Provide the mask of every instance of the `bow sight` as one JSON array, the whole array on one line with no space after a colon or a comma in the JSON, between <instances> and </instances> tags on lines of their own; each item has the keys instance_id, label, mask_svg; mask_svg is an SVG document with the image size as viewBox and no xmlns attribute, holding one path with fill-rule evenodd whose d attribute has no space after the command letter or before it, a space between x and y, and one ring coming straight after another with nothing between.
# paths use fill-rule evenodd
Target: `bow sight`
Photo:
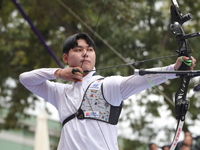
<instances>
[{"instance_id":1,"label":"bow sight","mask_svg":"<svg viewBox=\"0 0 200 150\"><path fill-rule=\"evenodd\" d=\"M172 0L171 13L171 22L170 29L175 36L177 40L178 44L178 50L176 52L181 56L188 56L188 54L192 52L192 50L188 43L187 43L186 39L192 38L198 36L200 36L200 32L193 33L189 34L185 34L183 29L182 26L184 23L192 19L192 15L189 13L185 15L183 15L176 0ZM187 50L187 54L186 55L185 50Z\"/></svg>"}]
</instances>

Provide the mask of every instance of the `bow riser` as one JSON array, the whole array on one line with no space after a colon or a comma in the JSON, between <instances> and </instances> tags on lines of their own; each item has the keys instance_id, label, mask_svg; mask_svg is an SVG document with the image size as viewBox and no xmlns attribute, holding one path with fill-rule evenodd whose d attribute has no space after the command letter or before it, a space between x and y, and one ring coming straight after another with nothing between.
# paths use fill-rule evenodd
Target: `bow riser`
<instances>
[{"instance_id":1,"label":"bow riser","mask_svg":"<svg viewBox=\"0 0 200 150\"><path fill-rule=\"evenodd\" d=\"M191 50L189 45L187 41L188 40L184 38L185 36L184 29L183 31L182 24L191 19L190 15L183 16L176 1L177 0L172 0L171 13L171 24L170 28L175 37L177 41L178 46L178 50L176 52L178 53L179 57L184 56L190 57ZM186 75L180 75L180 78L181 82L178 90L175 95L175 105L176 119L178 120L178 124L176 129L176 133L172 142L172 144L170 148L170 150L174 150L178 142L179 136L182 130L183 124L185 120L185 116L188 110L189 105L189 101L187 100L186 99L188 88L188 87L190 80L191 77ZM183 62L181 66L180 65L179 70L189 70L190 68L190 66L185 64L188 64L184 62ZM182 125L180 128L179 124L181 121ZM178 133L178 137L177 135Z\"/></svg>"}]
</instances>

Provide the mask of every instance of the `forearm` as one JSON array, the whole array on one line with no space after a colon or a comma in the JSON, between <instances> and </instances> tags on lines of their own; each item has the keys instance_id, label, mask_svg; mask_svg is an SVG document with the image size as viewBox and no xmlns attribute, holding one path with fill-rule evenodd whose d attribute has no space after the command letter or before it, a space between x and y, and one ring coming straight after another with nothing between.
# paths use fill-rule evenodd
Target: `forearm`
<instances>
[{"instance_id":1,"label":"forearm","mask_svg":"<svg viewBox=\"0 0 200 150\"><path fill-rule=\"evenodd\" d=\"M54 82L50 82L49 80L57 79L56 78L54 75L55 71L59 69L57 68L52 68L46 69L48 68L44 68L42 69L38 69L31 71L23 73L19 76L19 79L22 84L30 91L35 94L36 94L46 100L50 99L49 98L49 93L52 93L52 91L54 88Z\"/></svg>"},{"instance_id":2,"label":"forearm","mask_svg":"<svg viewBox=\"0 0 200 150\"><path fill-rule=\"evenodd\" d=\"M54 74L58 68L41 68L43 69L38 69L20 74L19 79L21 83L25 86L32 85L37 85L42 83L47 80L51 80L56 79L55 75Z\"/></svg>"},{"instance_id":3,"label":"forearm","mask_svg":"<svg viewBox=\"0 0 200 150\"><path fill-rule=\"evenodd\" d=\"M152 87L156 85L158 85L170 79L176 78L176 75L168 74L148 74L150 75L138 76L140 75L135 75L127 77L125 77L121 83L120 90L121 88L122 97L125 98L126 98L132 95L140 92L147 89ZM156 68L148 69L148 70L165 71L174 71L174 65L170 65L162 68Z\"/></svg>"},{"instance_id":4,"label":"forearm","mask_svg":"<svg viewBox=\"0 0 200 150\"><path fill-rule=\"evenodd\" d=\"M148 83L152 83L152 85L157 85L169 79L173 79L178 77L176 76L175 72L174 74L164 74L158 73L160 74L149 74L145 75L145 77L148 82ZM153 68L149 69L145 69L148 71L148 70L151 71L175 71L174 69L174 65L168 65L170 66L162 67ZM165 80L162 80L163 79Z\"/></svg>"},{"instance_id":5,"label":"forearm","mask_svg":"<svg viewBox=\"0 0 200 150\"><path fill-rule=\"evenodd\" d=\"M63 96L64 90L69 86L71 85L61 83L59 82L49 81L56 79L55 74L56 71L60 69L58 68L51 68L47 69L45 68L43 69L37 69L32 71L26 72L21 74L19 78L21 83L25 86L28 90L44 99L52 104L53 104L57 109L59 104L58 103L60 96Z\"/></svg>"}]
</instances>

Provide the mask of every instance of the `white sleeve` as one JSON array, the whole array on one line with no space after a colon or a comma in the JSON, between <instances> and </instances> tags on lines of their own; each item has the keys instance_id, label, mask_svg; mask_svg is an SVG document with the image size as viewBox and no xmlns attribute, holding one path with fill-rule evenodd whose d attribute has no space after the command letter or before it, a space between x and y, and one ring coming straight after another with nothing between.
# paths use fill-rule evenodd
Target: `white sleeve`
<instances>
[{"instance_id":1,"label":"white sleeve","mask_svg":"<svg viewBox=\"0 0 200 150\"><path fill-rule=\"evenodd\" d=\"M103 84L103 90L105 98L113 105L115 105L115 106L120 104L122 100L126 99L134 94L138 93L142 91L152 87L156 85L158 85L170 79L176 78L176 75L168 74L149 74L147 75L142 76L138 75L132 75L127 77L115 76L106 78L104 83ZM149 69L147 70L162 71L174 71L174 65L170 65L162 68L155 68Z\"/></svg>"},{"instance_id":2,"label":"white sleeve","mask_svg":"<svg viewBox=\"0 0 200 150\"><path fill-rule=\"evenodd\" d=\"M121 92L123 99L126 99L132 95L135 94L159 84L163 83L169 79L173 79L178 77L174 74L146 74L148 75L141 76L137 75L133 75L128 77L125 77L121 83L120 87L121 91ZM169 65L171 66L168 66L160 68L154 68L148 69L146 70L161 71L174 71L174 65Z\"/></svg>"},{"instance_id":3,"label":"white sleeve","mask_svg":"<svg viewBox=\"0 0 200 150\"><path fill-rule=\"evenodd\" d=\"M52 80L57 78L54 76L54 72L59 68L44 68L42 69L37 69L29 72L25 72L21 74L20 73L19 79L22 84L30 91L35 94L36 94L41 97L45 99L45 100L49 100L52 95L50 94L54 93L51 91L55 90L55 86L58 84L56 83L48 80Z\"/></svg>"}]
</instances>

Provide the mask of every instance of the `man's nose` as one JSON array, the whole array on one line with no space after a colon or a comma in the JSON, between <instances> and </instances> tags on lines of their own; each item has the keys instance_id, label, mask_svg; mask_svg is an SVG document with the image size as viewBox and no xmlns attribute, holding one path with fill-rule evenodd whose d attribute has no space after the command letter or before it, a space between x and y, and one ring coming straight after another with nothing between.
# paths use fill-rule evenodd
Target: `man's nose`
<instances>
[{"instance_id":1,"label":"man's nose","mask_svg":"<svg viewBox=\"0 0 200 150\"><path fill-rule=\"evenodd\" d=\"M82 56L85 57L89 56L87 54L87 50L83 50Z\"/></svg>"}]
</instances>

